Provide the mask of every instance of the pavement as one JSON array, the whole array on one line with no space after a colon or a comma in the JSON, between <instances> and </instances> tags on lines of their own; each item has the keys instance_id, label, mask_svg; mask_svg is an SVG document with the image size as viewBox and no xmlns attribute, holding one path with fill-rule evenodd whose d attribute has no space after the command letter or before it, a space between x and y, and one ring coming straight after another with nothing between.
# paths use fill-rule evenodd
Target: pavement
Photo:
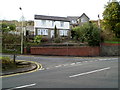
<instances>
[{"instance_id":1,"label":"pavement","mask_svg":"<svg viewBox=\"0 0 120 90\"><path fill-rule=\"evenodd\" d=\"M27 66L23 66L23 67L20 68L20 67L16 69L6 70L7 71L2 71L2 73L0 73L0 76L5 76L19 74L28 72L33 71L39 68L41 68L43 67L39 64L35 62L28 61L22 60L20 60L21 64L21 67L24 63L24 65L28 65ZM19 66L20 66L20 65L19 64Z\"/></svg>"}]
</instances>

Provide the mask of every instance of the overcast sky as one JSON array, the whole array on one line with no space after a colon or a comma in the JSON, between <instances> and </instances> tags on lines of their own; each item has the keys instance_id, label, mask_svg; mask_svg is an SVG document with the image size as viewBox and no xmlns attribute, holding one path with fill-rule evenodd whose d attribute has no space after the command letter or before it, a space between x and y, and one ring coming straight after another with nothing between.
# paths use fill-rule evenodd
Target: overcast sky
<instances>
[{"instance_id":1,"label":"overcast sky","mask_svg":"<svg viewBox=\"0 0 120 90\"><path fill-rule=\"evenodd\" d=\"M25 20L34 20L34 16L35 14L42 15L59 16L63 17L70 16L79 16L83 13L87 13L85 14L92 20L97 20L98 18L98 14L100 14L100 18L102 18L102 12L104 11L104 7L107 3L110 0L1 0L0 3L1 3L0 6L0 20L20 20L21 16L22 15L20 9L19 11L19 7L22 7L23 15L24 13ZM120 1L120 0L117 0L119 1Z\"/></svg>"}]
</instances>

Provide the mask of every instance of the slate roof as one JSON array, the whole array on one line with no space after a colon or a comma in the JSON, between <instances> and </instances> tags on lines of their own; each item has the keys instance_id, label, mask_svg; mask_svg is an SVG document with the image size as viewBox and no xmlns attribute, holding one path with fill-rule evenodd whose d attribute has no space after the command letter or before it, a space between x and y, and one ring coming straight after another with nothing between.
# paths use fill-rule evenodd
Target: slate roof
<instances>
[{"instance_id":1,"label":"slate roof","mask_svg":"<svg viewBox=\"0 0 120 90\"><path fill-rule=\"evenodd\" d=\"M67 17L70 21L75 20L76 20L80 17L78 16L67 16Z\"/></svg>"},{"instance_id":2,"label":"slate roof","mask_svg":"<svg viewBox=\"0 0 120 90\"><path fill-rule=\"evenodd\" d=\"M42 19L40 20L48 20L61 21L66 21L70 22L70 21L67 17L63 17L53 16L39 15L35 15L34 18L34 19L38 20Z\"/></svg>"}]
</instances>

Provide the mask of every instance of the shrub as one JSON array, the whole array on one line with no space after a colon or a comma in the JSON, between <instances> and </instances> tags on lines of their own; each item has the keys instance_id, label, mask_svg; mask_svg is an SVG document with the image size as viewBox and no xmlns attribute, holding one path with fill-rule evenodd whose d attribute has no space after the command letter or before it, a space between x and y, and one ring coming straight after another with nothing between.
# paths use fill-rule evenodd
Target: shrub
<instances>
[{"instance_id":1,"label":"shrub","mask_svg":"<svg viewBox=\"0 0 120 90\"><path fill-rule=\"evenodd\" d=\"M16 67L16 64L12 61L14 60L12 60L8 57L0 57L0 61L2 62L2 70L5 70Z\"/></svg>"},{"instance_id":2,"label":"shrub","mask_svg":"<svg viewBox=\"0 0 120 90\"><path fill-rule=\"evenodd\" d=\"M48 38L42 38L41 42L48 42Z\"/></svg>"},{"instance_id":3,"label":"shrub","mask_svg":"<svg viewBox=\"0 0 120 90\"><path fill-rule=\"evenodd\" d=\"M88 42L89 46L99 46L100 40L101 39L100 36L100 29L98 27L91 23L86 23L82 25L83 26L73 28L73 31L75 31L75 36L74 37L75 39L80 41L81 42Z\"/></svg>"},{"instance_id":4,"label":"shrub","mask_svg":"<svg viewBox=\"0 0 120 90\"><path fill-rule=\"evenodd\" d=\"M2 36L2 40L3 44L20 44L21 40L21 39L20 35L11 34L7 33L4 33Z\"/></svg>"},{"instance_id":5,"label":"shrub","mask_svg":"<svg viewBox=\"0 0 120 90\"><path fill-rule=\"evenodd\" d=\"M55 38L54 41L56 43L60 43L61 41L61 39L59 38Z\"/></svg>"},{"instance_id":6,"label":"shrub","mask_svg":"<svg viewBox=\"0 0 120 90\"><path fill-rule=\"evenodd\" d=\"M38 35L34 37L34 42L38 44L39 43L41 43L42 37L41 35Z\"/></svg>"}]
</instances>

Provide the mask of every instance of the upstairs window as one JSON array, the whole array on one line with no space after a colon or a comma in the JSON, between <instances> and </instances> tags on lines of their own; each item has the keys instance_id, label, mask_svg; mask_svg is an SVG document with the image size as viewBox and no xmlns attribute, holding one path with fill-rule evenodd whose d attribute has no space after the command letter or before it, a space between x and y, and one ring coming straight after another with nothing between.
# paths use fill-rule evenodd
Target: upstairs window
<instances>
[{"instance_id":1,"label":"upstairs window","mask_svg":"<svg viewBox=\"0 0 120 90\"><path fill-rule=\"evenodd\" d=\"M64 22L60 22L60 26L63 27L64 27Z\"/></svg>"},{"instance_id":2,"label":"upstairs window","mask_svg":"<svg viewBox=\"0 0 120 90\"><path fill-rule=\"evenodd\" d=\"M54 25L54 21L52 21L52 28Z\"/></svg>"},{"instance_id":3,"label":"upstairs window","mask_svg":"<svg viewBox=\"0 0 120 90\"><path fill-rule=\"evenodd\" d=\"M84 18L81 18L81 22L86 22L88 21Z\"/></svg>"},{"instance_id":4,"label":"upstairs window","mask_svg":"<svg viewBox=\"0 0 120 90\"><path fill-rule=\"evenodd\" d=\"M42 20L42 25L45 26L46 24L46 20Z\"/></svg>"}]
</instances>

